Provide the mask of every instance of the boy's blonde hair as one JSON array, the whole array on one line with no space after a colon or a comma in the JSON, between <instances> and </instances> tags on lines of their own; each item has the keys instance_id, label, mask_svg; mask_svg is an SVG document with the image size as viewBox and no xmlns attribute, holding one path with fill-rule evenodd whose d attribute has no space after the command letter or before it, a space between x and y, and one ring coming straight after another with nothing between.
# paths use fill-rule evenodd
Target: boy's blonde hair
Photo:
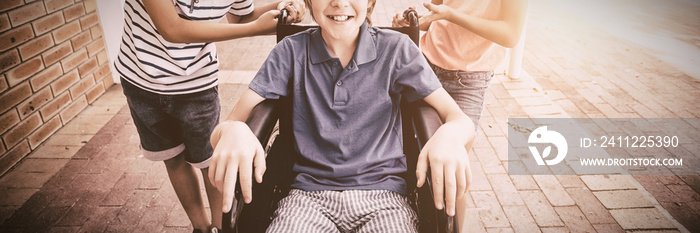
<instances>
[{"instance_id":1,"label":"boy's blonde hair","mask_svg":"<svg viewBox=\"0 0 700 233\"><path fill-rule=\"evenodd\" d=\"M376 1L377 0L368 0L367 9L367 14L365 20L365 21L369 23L370 27L372 24L371 15L373 11ZM314 19L315 21L315 16L313 15L313 11L311 8L311 0L304 0L305 4L310 11L312 16Z\"/></svg>"}]
</instances>

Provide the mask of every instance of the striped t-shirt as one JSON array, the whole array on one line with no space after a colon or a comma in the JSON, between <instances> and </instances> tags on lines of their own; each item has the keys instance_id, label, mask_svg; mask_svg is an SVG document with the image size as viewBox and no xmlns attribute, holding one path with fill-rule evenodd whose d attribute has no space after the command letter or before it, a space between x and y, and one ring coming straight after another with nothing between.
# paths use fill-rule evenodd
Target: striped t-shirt
<instances>
[{"instance_id":1,"label":"striped t-shirt","mask_svg":"<svg viewBox=\"0 0 700 233\"><path fill-rule=\"evenodd\" d=\"M192 93L208 89L218 84L218 62L215 43L172 43L165 40L157 31L141 0L125 0L124 13L125 23L120 50L115 66L121 77L134 85L151 92L170 95ZM243 16L252 13L254 8L252 0L174 0L174 6L180 17L195 21L218 22L228 13L238 16Z\"/></svg>"}]
</instances>

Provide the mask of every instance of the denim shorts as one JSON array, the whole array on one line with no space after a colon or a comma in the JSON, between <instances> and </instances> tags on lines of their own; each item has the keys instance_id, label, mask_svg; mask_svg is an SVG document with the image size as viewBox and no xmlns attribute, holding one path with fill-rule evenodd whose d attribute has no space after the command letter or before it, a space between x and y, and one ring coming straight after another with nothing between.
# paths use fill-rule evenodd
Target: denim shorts
<instances>
[{"instance_id":1,"label":"denim shorts","mask_svg":"<svg viewBox=\"0 0 700 233\"><path fill-rule=\"evenodd\" d=\"M134 123L138 132L144 157L153 161L162 161L170 159L182 154L187 162L200 169L208 167L213 151L209 138L214 128L219 122L220 112L220 101L218 95L218 87L195 93L178 95L163 95L145 91L122 79L121 81Z\"/></svg>"},{"instance_id":2,"label":"denim shorts","mask_svg":"<svg viewBox=\"0 0 700 233\"><path fill-rule=\"evenodd\" d=\"M465 114L472 120L476 130L478 126L484 106L485 95L488 87L494 75L494 71L471 71L447 70L434 65L430 64L431 67L440 81L443 87L457 103Z\"/></svg>"}]
</instances>

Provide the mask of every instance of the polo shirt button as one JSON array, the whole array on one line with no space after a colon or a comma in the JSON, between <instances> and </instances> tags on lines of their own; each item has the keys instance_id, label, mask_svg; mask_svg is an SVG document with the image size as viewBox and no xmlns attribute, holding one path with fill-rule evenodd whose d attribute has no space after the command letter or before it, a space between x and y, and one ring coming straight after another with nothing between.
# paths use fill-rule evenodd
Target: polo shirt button
<instances>
[{"instance_id":1,"label":"polo shirt button","mask_svg":"<svg viewBox=\"0 0 700 233\"><path fill-rule=\"evenodd\" d=\"M337 86L341 86L343 82L342 81L338 81L337 84Z\"/></svg>"}]
</instances>

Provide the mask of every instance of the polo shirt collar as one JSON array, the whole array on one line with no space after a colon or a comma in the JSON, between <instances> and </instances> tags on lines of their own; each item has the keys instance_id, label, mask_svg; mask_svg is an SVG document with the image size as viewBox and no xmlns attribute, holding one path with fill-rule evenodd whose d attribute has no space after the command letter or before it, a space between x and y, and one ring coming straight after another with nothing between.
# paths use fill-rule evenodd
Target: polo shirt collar
<instances>
[{"instance_id":1,"label":"polo shirt collar","mask_svg":"<svg viewBox=\"0 0 700 233\"><path fill-rule=\"evenodd\" d=\"M361 26L359 34L359 42L354 52L352 60L354 60L357 65L360 65L375 60L377 55L374 38L370 32L368 23L364 22ZM318 64L334 58L329 53L321 34L321 28L312 32L310 42L310 56L312 64Z\"/></svg>"}]
</instances>

